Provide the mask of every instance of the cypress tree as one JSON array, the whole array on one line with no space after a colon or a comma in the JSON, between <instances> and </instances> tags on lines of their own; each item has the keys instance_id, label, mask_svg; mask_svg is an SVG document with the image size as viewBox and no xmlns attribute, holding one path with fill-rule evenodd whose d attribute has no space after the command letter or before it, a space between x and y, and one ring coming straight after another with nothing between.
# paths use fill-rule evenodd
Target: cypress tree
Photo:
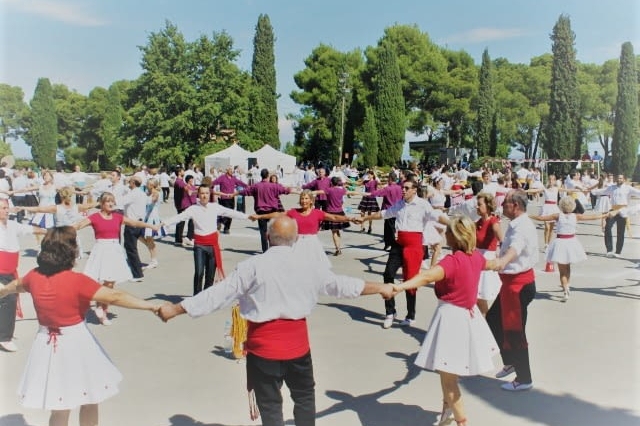
<instances>
[{"instance_id":1,"label":"cypress tree","mask_svg":"<svg viewBox=\"0 0 640 426\"><path fill-rule=\"evenodd\" d=\"M371 167L378 164L378 140L379 134L375 120L375 114L373 108L370 106L366 106L365 112L365 116L362 131L363 147L363 151L362 153L364 166Z\"/></svg>"},{"instance_id":2,"label":"cypress tree","mask_svg":"<svg viewBox=\"0 0 640 426\"><path fill-rule=\"evenodd\" d=\"M24 137L25 141L31 146L31 152L34 160L40 167L51 168L55 168L56 164L57 140L57 116L55 110L52 87L48 78L40 78L37 83L33 97L30 103L31 109L31 115L29 121L29 127Z\"/></svg>"},{"instance_id":3,"label":"cypress tree","mask_svg":"<svg viewBox=\"0 0 640 426\"><path fill-rule=\"evenodd\" d=\"M543 137L543 145L549 157L561 159L579 158L582 140L580 120L580 106L577 75L577 68L575 44L575 35L571 29L569 16L561 15L554 27L551 37L553 42L552 49L553 56L552 69L549 119Z\"/></svg>"},{"instance_id":4,"label":"cypress tree","mask_svg":"<svg viewBox=\"0 0 640 426\"><path fill-rule=\"evenodd\" d=\"M482 157L488 155L495 155L495 146L492 154L491 152L492 146L492 130L495 108L492 77L492 64L488 53L488 49L485 49L482 56L482 64L480 69L479 82L479 90L476 105L477 116L476 125L476 145L478 152L478 157Z\"/></svg>"},{"instance_id":5,"label":"cypress tree","mask_svg":"<svg viewBox=\"0 0 640 426\"><path fill-rule=\"evenodd\" d=\"M119 132L122 125L122 107L120 101L120 93L116 84L112 84L109 88L107 98L107 104L103 124L103 148L104 154L100 166L103 169L110 169L116 165L119 143Z\"/></svg>"},{"instance_id":6,"label":"cypress tree","mask_svg":"<svg viewBox=\"0 0 640 426\"><path fill-rule=\"evenodd\" d=\"M401 84L400 70L396 53L391 46L383 44L380 49L379 59L374 87L374 108L379 137L378 142L378 165L396 165L400 160L404 142L405 128L405 107Z\"/></svg>"},{"instance_id":7,"label":"cypress tree","mask_svg":"<svg viewBox=\"0 0 640 426\"><path fill-rule=\"evenodd\" d=\"M633 47L630 42L625 42L621 47L620 66L618 76L618 90L615 113L614 129L612 143L612 168L615 174L623 174L627 177L631 177L637 161L639 130L638 87L638 78Z\"/></svg>"},{"instance_id":8,"label":"cypress tree","mask_svg":"<svg viewBox=\"0 0 640 426\"><path fill-rule=\"evenodd\" d=\"M255 98L249 118L249 127L251 136L255 139L269 144L275 148L280 149L277 106L276 79L274 47L275 37L268 15L262 13L258 19L254 41L254 49L252 63L252 76L256 91Z\"/></svg>"}]
</instances>

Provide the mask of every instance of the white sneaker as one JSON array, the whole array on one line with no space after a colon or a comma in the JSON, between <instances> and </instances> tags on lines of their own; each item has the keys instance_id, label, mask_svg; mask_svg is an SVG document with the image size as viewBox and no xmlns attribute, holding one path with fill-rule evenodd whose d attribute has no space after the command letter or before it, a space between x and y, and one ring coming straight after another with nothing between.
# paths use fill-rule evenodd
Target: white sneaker
<instances>
[{"instance_id":1,"label":"white sneaker","mask_svg":"<svg viewBox=\"0 0 640 426\"><path fill-rule=\"evenodd\" d=\"M514 382L510 382L502 384L501 387L503 390L515 392L522 391L530 390L533 386L533 384L531 383L520 383L516 381L512 381Z\"/></svg>"},{"instance_id":2,"label":"white sneaker","mask_svg":"<svg viewBox=\"0 0 640 426\"><path fill-rule=\"evenodd\" d=\"M102 320L105 316L105 313L102 307L99 306L95 308L94 312L98 320Z\"/></svg>"},{"instance_id":3,"label":"white sneaker","mask_svg":"<svg viewBox=\"0 0 640 426\"><path fill-rule=\"evenodd\" d=\"M434 426L446 426L451 424L455 422L454 415L451 409L449 408L444 408L442 412L438 417L438 418L434 424Z\"/></svg>"},{"instance_id":4,"label":"white sneaker","mask_svg":"<svg viewBox=\"0 0 640 426\"><path fill-rule=\"evenodd\" d=\"M607 257L612 258L619 258L620 256L620 255L614 252L608 252L606 255Z\"/></svg>"},{"instance_id":5,"label":"white sneaker","mask_svg":"<svg viewBox=\"0 0 640 426\"><path fill-rule=\"evenodd\" d=\"M383 323L383 328L386 329L390 328L393 324L394 321L396 317L396 314L386 315L384 322Z\"/></svg>"},{"instance_id":6,"label":"white sneaker","mask_svg":"<svg viewBox=\"0 0 640 426\"><path fill-rule=\"evenodd\" d=\"M8 352L16 352L18 349L17 345L12 341L7 341L5 342L0 342L0 347L4 350Z\"/></svg>"},{"instance_id":7,"label":"white sneaker","mask_svg":"<svg viewBox=\"0 0 640 426\"><path fill-rule=\"evenodd\" d=\"M149 269L153 269L157 267L158 267L159 264L157 260L153 259L155 260L151 260L151 262L142 268L144 270Z\"/></svg>"},{"instance_id":8,"label":"white sneaker","mask_svg":"<svg viewBox=\"0 0 640 426\"><path fill-rule=\"evenodd\" d=\"M401 320L400 326L404 327L407 326L413 326L415 322L415 319L405 318L402 322Z\"/></svg>"},{"instance_id":9,"label":"white sneaker","mask_svg":"<svg viewBox=\"0 0 640 426\"><path fill-rule=\"evenodd\" d=\"M515 368L511 365L505 365L499 372L495 374L495 377L498 378L502 378L515 372Z\"/></svg>"}]
</instances>

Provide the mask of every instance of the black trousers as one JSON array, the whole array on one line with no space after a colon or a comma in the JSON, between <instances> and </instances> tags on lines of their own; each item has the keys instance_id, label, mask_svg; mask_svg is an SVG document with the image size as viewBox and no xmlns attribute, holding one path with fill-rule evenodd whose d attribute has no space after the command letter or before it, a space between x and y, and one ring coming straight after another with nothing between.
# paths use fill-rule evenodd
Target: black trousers
<instances>
[{"instance_id":1,"label":"black trousers","mask_svg":"<svg viewBox=\"0 0 640 426\"><path fill-rule=\"evenodd\" d=\"M235 208L235 202L233 198L218 198L218 202L221 206L233 209ZM224 231L229 231L232 222L232 218L226 217L218 216L218 223L223 225Z\"/></svg>"},{"instance_id":2,"label":"black trousers","mask_svg":"<svg viewBox=\"0 0 640 426\"><path fill-rule=\"evenodd\" d=\"M613 217L609 217L606 219L604 236L605 244L607 252L613 252L613 240L612 229L615 223L616 225L616 246L615 253L620 254L623 248L626 228L626 219L618 214Z\"/></svg>"},{"instance_id":3,"label":"black trousers","mask_svg":"<svg viewBox=\"0 0 640 426\"><path fill-rule=\"evenodd\" d=\"M384 241L385 247L392 246L395 240L395 236L396 228L395 230L396 221L396 217L384 220Z\"/></svg>"},{"instance_id":4,"label":"black trousers","mask_svg":"<svg viewBox=\"0 0 640 426\"><path fill-rule=\"evenodd\" d=\"M327 205L327 200L320 200L316 198L314 205L315 208L324 211L326 211Z\"/></svg>"},{"instance_id":5,"label":"black trousers","mask_svg":"<svg viewBox=\"0 0 640 426\"><path fill-rule=\"evenodd\" d=\"M269 247L267 236L267 230L269 219L259 219L258 222L259 231L261 240L261 244L262 252L266 252ZM274 210L256 210L256 214L268 214L279 210L276 209Z\"/></svg>"},{"instance_id":6,"label":"black trousers","mask_svg":"<svg viewBox=\"0 0 640 426\"><path fill-rule=\"evenodd\" d=\"M281 389L283 382L288 386L294 405L294 422L296 426L314 426L316 410L315 403L315 386L311 354L309 353L299 358L285 361L270 360L248 353L246 362L247 380L253 387L263 426L284 426Z\"/></svg>"},{"instance_id":7,"label":"black trousers","mask_svg":"<svg viewBox=\"0 0 640 426\"><path fill-rule=\"evenodd\" d=\"M535 282L523 286L520 292L519 297L521 307L522 329L522 333L518 332L509 333L505 336L502 322L500 297L498 296L489 310L487 314L486 319L492 332L494 337L500 348L502 360L504 365L513 365L516 372L516 376L515 380L520 383L531 383L532 381L529 358L529 354L528 347L522 348L520 343L523 338L526 343L527 307L535 297L536 289ZM510 349L504 349L505 338L509 340Z\"/></svg>"},{"instance_id":8,"label":"black trousers","mask_svg":"<svg viewBox=\"0 0 640 426\"><path fill-rule=\"evenodd\" d=\"M391 245L391 247L383 275L383 281L387 284L393 284L397 271L403 266L402 246L394 241ZM407 306L407 319L415 319L416 307L416 295L405 290L405 294ZM395 299L393 298L384 301L386 315L396 314Z\"/></svg>"},{"instance_id":9,"label":"black trousers","mask_svg":"<svg viewBox=\"0 0 640 426\"><path fill-rule=\"evenodd\" d=\"M162 187L163 201L166 202L169 198L170 188L168 187Z\"/></svg>"},{"instance_id":10,"label":"black trousers","mask_svg":"<svg viewBox=\"0 0 640 426\"><path fill-rule=\"evenodd\" d=\"M216 263L213 248L212 246L195 245L193 250L194 258L193 294L195 295L204 289L212 286L216 267Z\"/></svg>"},{"instance_id":11,"label":"black trousers","mask_svg":"<svg viewBox=\"0 0 640 426\"><path fill-rule=\"evenodd\" d=\"M142 267L139 256L137 246L138 238L144 237L144 228L139 228L128 226L124 226L124 246L127 258L127 262L134 278L139 278L143 277Z\"/></svg>"},{"instance_id":12,"label":"black trousers","mask_svg":"<svg viewBox=\"0 0 640 426\"><path fill-rule=\"evenodd\" d=\"M10 294L3 298L0 298L0 342L7 342L12 340L15 330L16 316L16 312L18 296L17 294ZM0 283L5 285L13 281L15 277L12 275L4 274L0 274Z\"/></svg>"},{"instance_id":13,"label":"black trousers","mask_svg":"<svg viewBox=\"0 0 640 426\"><path fill-rule=\"evenodd\" d=\"M183 236L185 224L185 221L181 221L176 224L175 233L175 244L182 244L183 240ZM193 239L194 233L194 226L193 221L191 218L187 223L187 238ZM182 213L185 210L183 209L178 210L178 214Z\"/></svg>"}]
</instances>

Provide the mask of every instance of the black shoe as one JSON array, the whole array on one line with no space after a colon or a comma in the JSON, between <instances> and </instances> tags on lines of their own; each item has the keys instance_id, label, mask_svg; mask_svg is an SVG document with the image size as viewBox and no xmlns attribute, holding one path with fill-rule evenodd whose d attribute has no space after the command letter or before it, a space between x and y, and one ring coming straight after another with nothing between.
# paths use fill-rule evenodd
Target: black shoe
<instances>
[{"instance_id":1,"label":"black shoe","mask_svg":"<svg viewBox=\"0 0 640 426\"><path fill-rule=\"evenodd\" d=\"M226 229L221 232L224 234L230 234L230 230L228 229Z\"/></svg>"},{"instance_id":2,"label":"black shoe","mask_svg":"<svg viewBox=\"0 0 640 426\"><path fill-rule=\"evenodd\" d=\"M372 233L372 229L370 227L367 232L367 234L371 234Z\"/></svg>"}]
</instances>

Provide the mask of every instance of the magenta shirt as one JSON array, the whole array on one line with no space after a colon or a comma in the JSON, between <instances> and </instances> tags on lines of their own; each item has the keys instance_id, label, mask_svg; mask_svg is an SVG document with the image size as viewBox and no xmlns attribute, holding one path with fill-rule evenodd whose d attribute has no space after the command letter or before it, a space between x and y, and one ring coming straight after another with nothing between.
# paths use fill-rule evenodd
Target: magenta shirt
<instances>
[{"instance_id":1,"label":"magenta shirt","mask_svg":"<svg viewBox=\"0 0 640 426\"><path fill-rule=\"evenodd\" d=\"M240 180L232 176L226 175L228 174L224 174L215 179L211 184L212 188L218 184L220 188L220 192L231 194L235 192L237 186L243 188L247 188L246 184ZM228 199L230 197L220 197Z\"/></svg>"},{"instance_id":2,"label":"magenta shirt","mask_svg":"<svg viewBox=\"0 0 640 426\"><path fill-rule=\"evenodd\" d=\"M338 213L343 212L343 198L346 194L346 189L341 186L333 186L325 190L327 202L326 211L329 213Z\"/></svg>"},{"instance_id":3,"label":"magenta shirt","mask_svg":"<svg viewBox=\"0 0 640 426\"><path fill-rule=\"evenodd\" d=\"M327 177L321 178L323 179L318 178L302 186L302 189L309 189L315 191L321 190L326 192L330 188L331 180ZM327 200L327 196L324 194L319 194L315 197L319 200Z\"/></svg>"},{"instance_id":4,"label":"magenta shirt","mask_svg":"<svg viewBox=\"0 0 640 426\"><path fill-rule=\"evenodd\" d=\"M401 186L396 183L390 183L389 185L379 190L371 192L371 196L376 197L383 197L383 200L381 208L384 210L389 208L402 199L402 190Z\"/></svg>"},{"instance_id":5,"label":"magenta shirt","mask_svg":"<svg viewBox=\"0 0 640 426\"><path fill-rule=\"evenodd\" d=\"M264 180L249 187L242 191L243 195L252 196L255 198L255 212L268 211L274 211L279 209L279 196L283 194L290 194L290 189L283 186L281 184L269 182L268 180Z\"/></svg>"}]
</instances>

